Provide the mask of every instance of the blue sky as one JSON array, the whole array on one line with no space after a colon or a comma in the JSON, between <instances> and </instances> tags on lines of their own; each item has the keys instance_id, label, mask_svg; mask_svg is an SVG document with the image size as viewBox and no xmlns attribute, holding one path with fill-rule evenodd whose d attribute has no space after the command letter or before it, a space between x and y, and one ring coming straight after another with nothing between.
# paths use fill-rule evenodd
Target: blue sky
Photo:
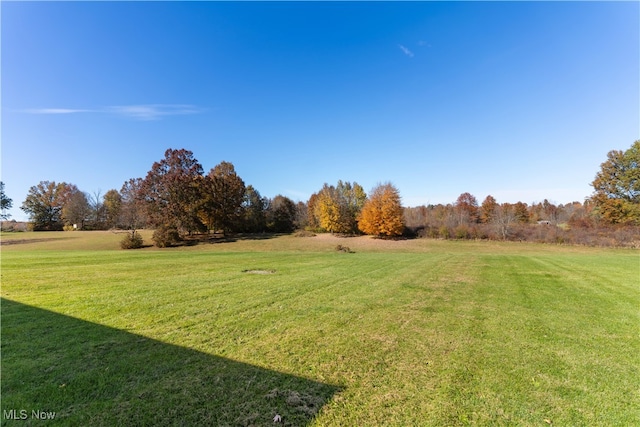
<instances>
[{"instance_id":1,"label":"blue sky","mask_svg":"<svg viewBox=\"0 0 640 427\"><path fill-rule=\"evenodd\" d=\"M189 148L207 171L223 160L232 162L242 179L270 198L280 193L303 202L326 182L358 181L367 191L379 182L391 181L399 188L405 206L454 202L462 192L471 192L480 202L490 193L500 202L581 201L592 192L590 184L610 149L627 149L640 135L640 8L638 2L359 2L275 3L209 2L1 2L2 177L7 195L13 199L13 218L26 219L19 209L30 187L42 180L71 182L88 193L119 188L128 178L143 177L168 148Z\"/></svg>"}]
</instances>

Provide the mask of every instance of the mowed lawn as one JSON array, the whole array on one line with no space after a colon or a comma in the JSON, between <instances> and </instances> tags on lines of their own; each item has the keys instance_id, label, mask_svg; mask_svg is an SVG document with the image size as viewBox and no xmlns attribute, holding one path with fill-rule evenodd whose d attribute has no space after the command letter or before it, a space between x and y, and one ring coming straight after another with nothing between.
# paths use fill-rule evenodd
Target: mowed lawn
<instances>
[{"instance_id":1,"label":"mowed lawn","mask_svg":"<svg viewBox=\"0 0 640 427\"><path fill-rule=\"evenodd\" d=\"M420 240L390 242L363 237L353 238L281 236L165 249L118 250L120 235L104 232L2 234L2 425L304 425L333 426L378 425L419 426L488 425L626 426L640 424L640 255L639 251L514 243ZM38 420L39 411L56 414L53 421ZM336 252L335 245L349 246L354 253Z\"/></svg>"}]
</instances>

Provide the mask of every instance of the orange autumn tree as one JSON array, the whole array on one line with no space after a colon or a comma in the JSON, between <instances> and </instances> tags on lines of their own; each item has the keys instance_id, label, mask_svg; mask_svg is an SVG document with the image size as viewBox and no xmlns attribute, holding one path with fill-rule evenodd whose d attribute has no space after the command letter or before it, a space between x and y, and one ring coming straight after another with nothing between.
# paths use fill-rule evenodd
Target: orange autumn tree
<instances>
[{"instance_id":1,"label":"orange autumn tree","mask_svg":"<svg viewBox=\"0 0 640 427\"><path fill-rule=\"evenodd\" d=\"M381 237L392 237L399 236L403 233L404 227L403 213L398 189L389 183L377 185L372 191L370 195L363 207L358 222L358 228L364 233Z\"/></svg>"}]
</instances>

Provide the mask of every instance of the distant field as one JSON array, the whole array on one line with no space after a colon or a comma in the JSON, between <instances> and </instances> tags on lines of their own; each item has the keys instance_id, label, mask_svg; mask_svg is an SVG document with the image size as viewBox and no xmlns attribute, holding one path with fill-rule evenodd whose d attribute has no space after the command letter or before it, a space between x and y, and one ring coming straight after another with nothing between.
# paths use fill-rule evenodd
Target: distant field
<instances>
[{"instance_id":1,"label":"distant field","mask_svg":"<svg viewBox=\"0 0 640 427\"><path fill-rule=\"evenodd\" d=\"M364 238L270 236L176 248L124 251L117 248L122 235L106 232L65 232L56 233L2 233L2 425L274 425L274 416L281 415L281 425L349 426L354 425L500 425L615 426L640 425L640 255L639 251L512 243L422 240L386 241ZM54 422L37 420L37 416L55 413ZM349 247L354 253L336 252L337 244Z\"/></svg>"}]
</instances>

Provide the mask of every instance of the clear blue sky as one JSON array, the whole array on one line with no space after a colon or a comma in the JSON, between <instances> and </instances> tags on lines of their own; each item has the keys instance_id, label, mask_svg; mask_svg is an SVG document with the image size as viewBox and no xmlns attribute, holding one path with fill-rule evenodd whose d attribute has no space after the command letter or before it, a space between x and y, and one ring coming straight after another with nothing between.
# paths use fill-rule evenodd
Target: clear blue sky
<instances>
[{"instance_id":1,"label":"clear blue sky","mask_svg":"<svg viewBox=\"0 0 640 427\"><path fill-rule=\"evenodd\" d=\"M232 161L243 180L270 198L280 193L303 202L324 183L335 184L339 179L359 182L367 191L379 182L391 181L399 188L405 206L454 202L463 191L473 193L480 202L490 193L500 202L549 200L556 203L581 201L592 192L590 184L609 150L629 148L640 135L640 10L638 2L440 2L378 3L60 2L1 2L2 177L7 195L14 200L13 218L26 218L20 208L29 188L42 180L71 182L88 193L119 188L128 178L143 177L168 148L189 148L207 171L221 161Z\"/></svg>"}]
</instances>

